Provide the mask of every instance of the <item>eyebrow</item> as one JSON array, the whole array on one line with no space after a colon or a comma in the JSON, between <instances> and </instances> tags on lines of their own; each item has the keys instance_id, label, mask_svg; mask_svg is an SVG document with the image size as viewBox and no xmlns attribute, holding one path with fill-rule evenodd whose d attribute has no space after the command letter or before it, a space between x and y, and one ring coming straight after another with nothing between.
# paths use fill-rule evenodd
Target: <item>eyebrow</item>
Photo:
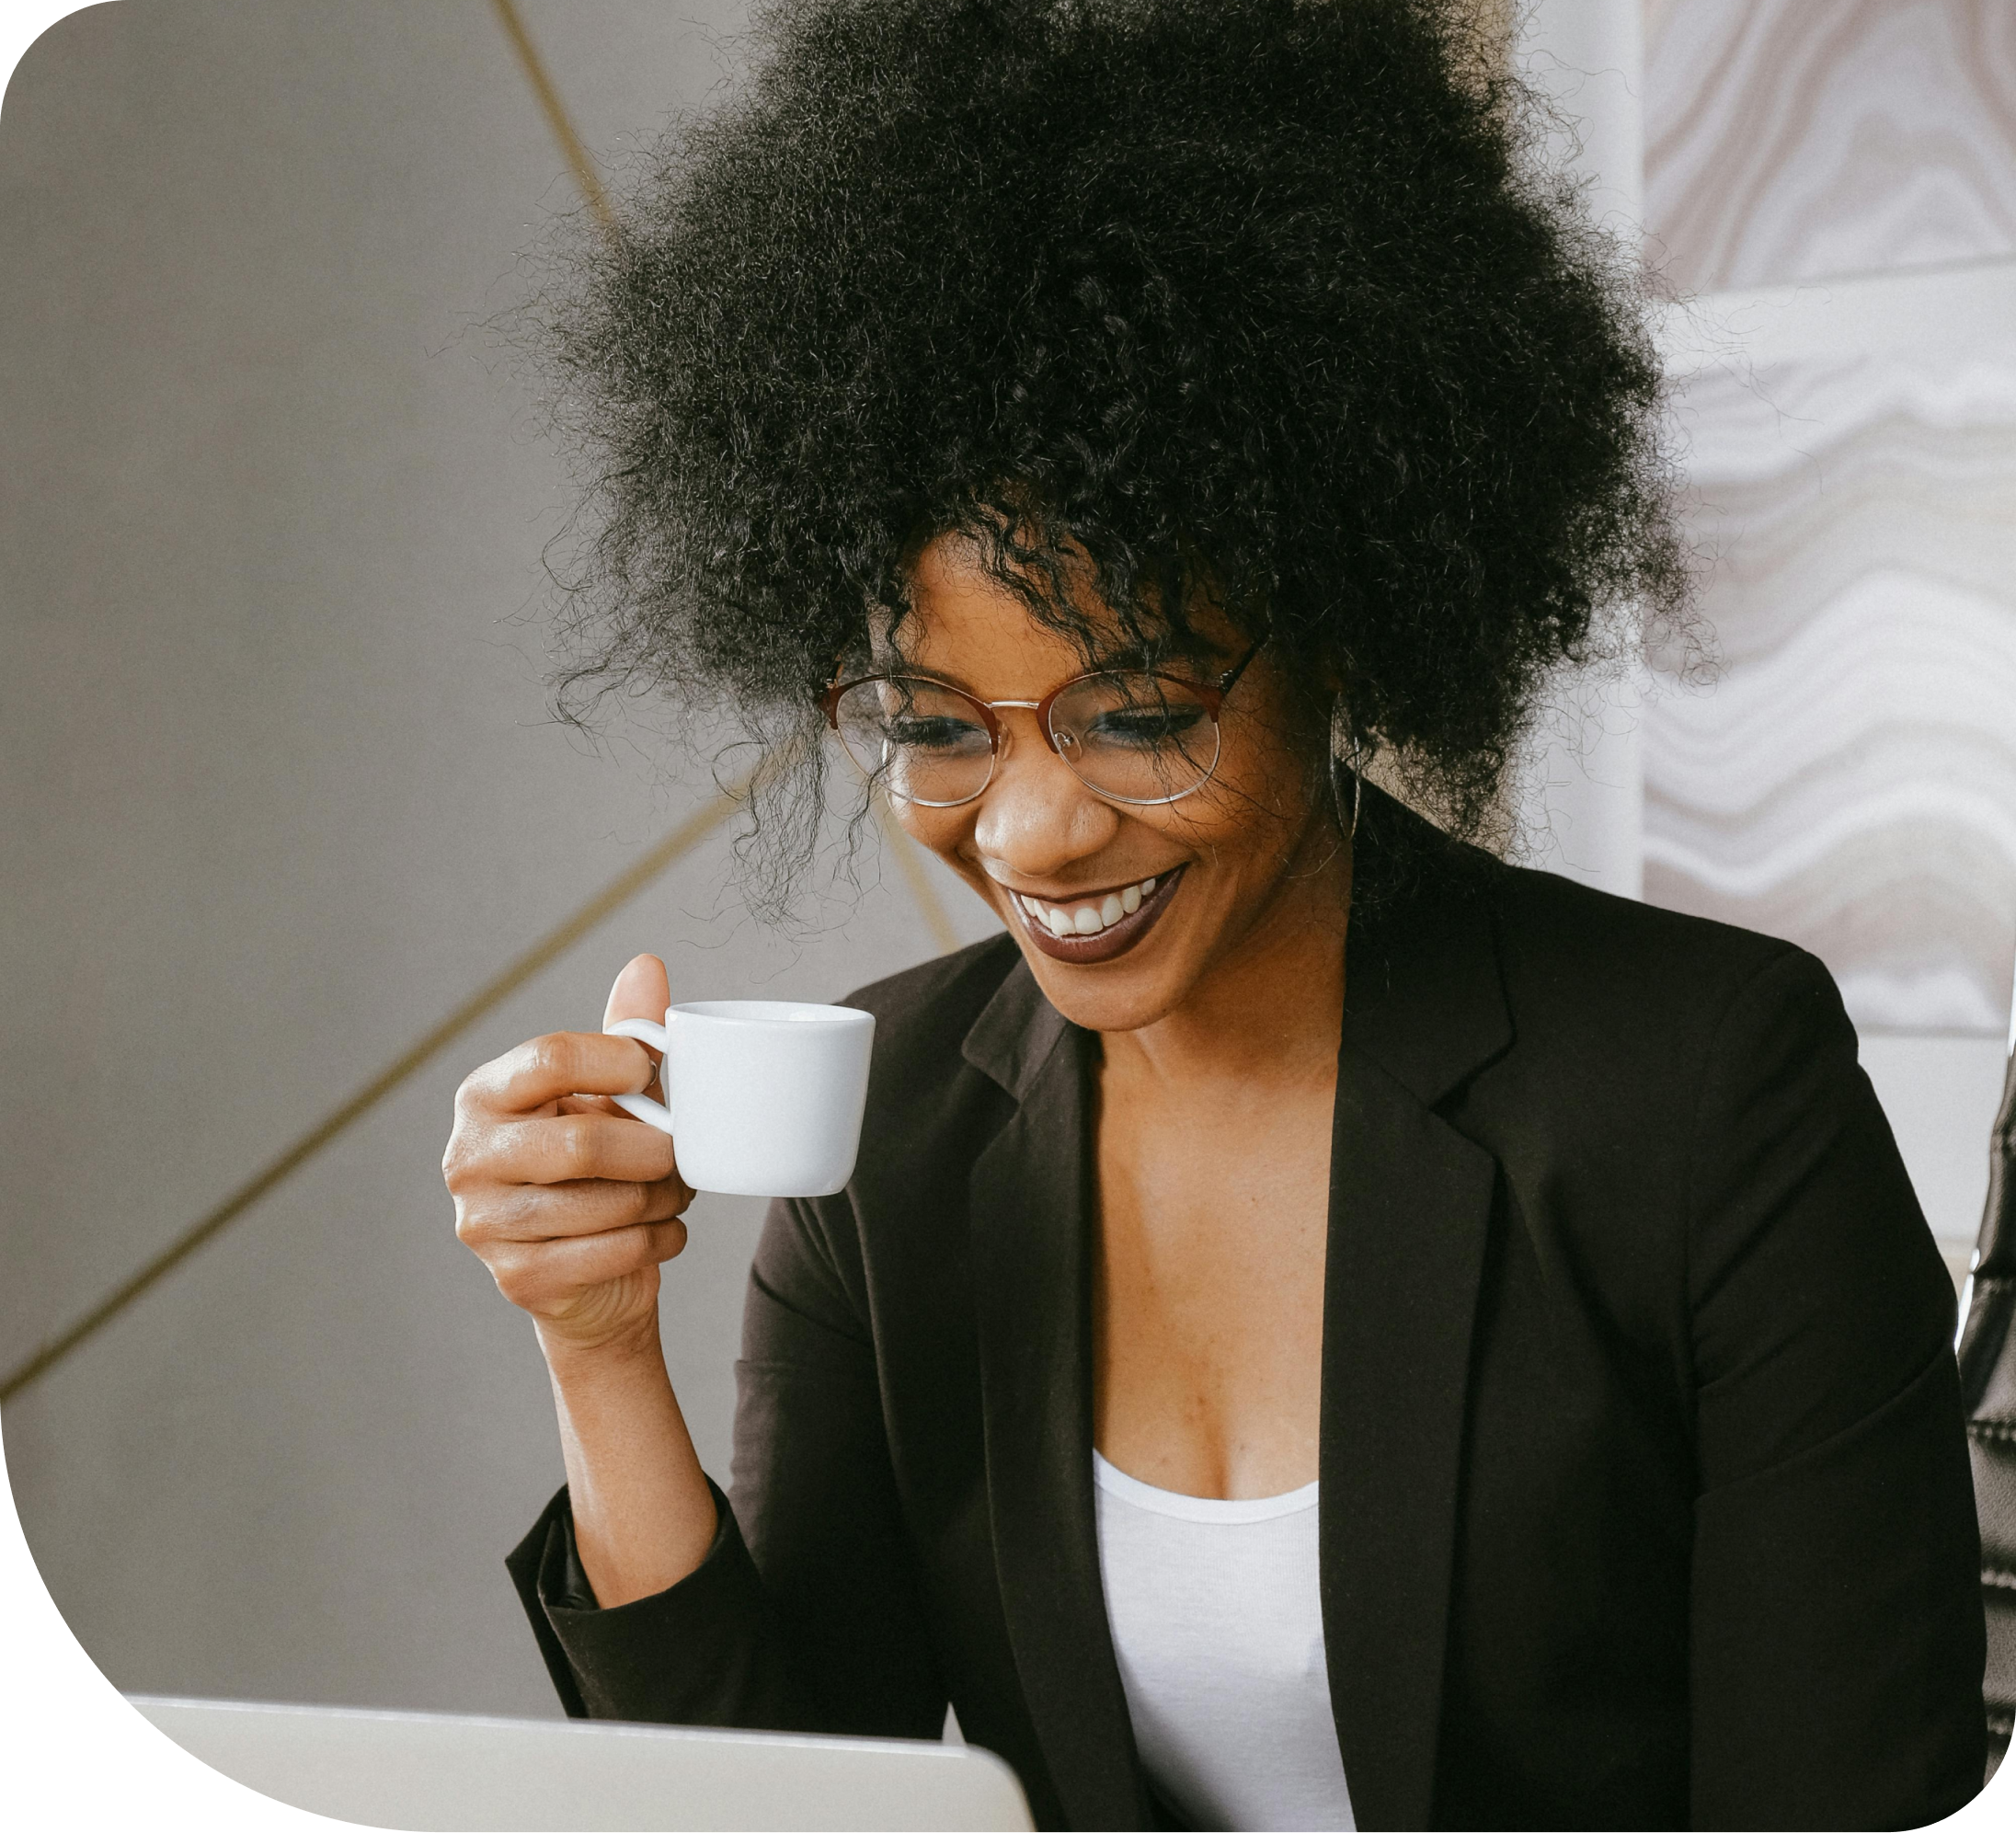
<instances>
[{"instance_id":1,"label":"eyebrow","mask_svg":"<svg viewBox=\"0 0 2016 1833\"><path fill-rule=\"evenodd\" d=\"M979 693L955 675L906 660L899 655L877 658L871 654L870 663L873 673L902 678L911 678L933 681L955 689L976 700L983 698Z\"/></svg>"},{"instance_id":2,"label":"eyebrow","mask_svg":"<svg viewBox=\"0 0 2016 1833\"><path fill-rule=\"evenodd\" d=\"M956 674L906 659L899 652L871 647L868 658L870 669L876 673L905 675L934 681L956 689L984 705L986 697ZM1069 682L1083 675L1129 671L1149 671L1142 651L1137 646L1094 661L1077 675L1063 678ZM1214 651L1170 658L1190 663L1208 672L1221 672L1225 663Z\"/></svg>"}]
</instances>

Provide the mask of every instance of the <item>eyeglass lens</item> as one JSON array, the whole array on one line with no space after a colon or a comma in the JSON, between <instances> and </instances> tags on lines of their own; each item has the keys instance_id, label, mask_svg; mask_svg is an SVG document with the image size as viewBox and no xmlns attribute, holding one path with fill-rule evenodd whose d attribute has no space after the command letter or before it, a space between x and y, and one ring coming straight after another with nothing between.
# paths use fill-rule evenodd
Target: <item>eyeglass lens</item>
<instances>
[{"instance_id":1,"label":"eyeglass lens","mask_svg":"<svg viewBox=\"0 0 2016 1833\"><path fill-rule=\"evenodd\" d=\"M1208 705L1183 682L1164 677L1125 671L1087 677L1068 686L1051 704L1048 724L1060 753L1087 786L1114 800L1142 805L1172 801L1194 791L1208 778L1219 758L1219 728ZM842 695L834 711L841 737L856 763L899 798L925 806L949 807L971 800L986 788L995 762L987 723L979 705L956 690L921 677L883 677L857 683Z\"/></svg>"}]
</instances>

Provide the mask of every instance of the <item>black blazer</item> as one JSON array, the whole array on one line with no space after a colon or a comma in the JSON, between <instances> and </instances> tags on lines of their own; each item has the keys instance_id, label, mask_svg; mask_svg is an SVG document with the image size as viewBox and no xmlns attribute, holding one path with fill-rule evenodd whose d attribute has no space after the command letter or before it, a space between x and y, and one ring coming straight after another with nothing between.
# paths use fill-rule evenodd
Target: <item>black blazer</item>
<instances>
[{"instance_id":1,"label":"black blazer","mask_svg":"<svg viewBox=\"0 0 2016 1833\"><path fill-rule=\"evenodd\" d=\"M1445 842L1394 802L1367 795L1332 1147L1320 1444L1322 1610L1337 1736L1360 1827L1901 1827L1942 1817L1979 1789L1985 1759L1976 1529L1953 1354L1954 1300L1826 969L1790 945L1604 896ZM1064 1022L1002 936L866 990L879 1029L860 1168L843 1195L773 1206L750 1272L731 1495L704 1566L661 1595L598 1611L575 1564L564 1490L509 1560L557 1689L573 1714L934 1738L949 1698L967 1737L1012 1763L1042 1825L1105 1829L1154 1825L1103 1606L1094 1518L1090 1327L1094 1036Z\"/></svg>"}]
</instances>

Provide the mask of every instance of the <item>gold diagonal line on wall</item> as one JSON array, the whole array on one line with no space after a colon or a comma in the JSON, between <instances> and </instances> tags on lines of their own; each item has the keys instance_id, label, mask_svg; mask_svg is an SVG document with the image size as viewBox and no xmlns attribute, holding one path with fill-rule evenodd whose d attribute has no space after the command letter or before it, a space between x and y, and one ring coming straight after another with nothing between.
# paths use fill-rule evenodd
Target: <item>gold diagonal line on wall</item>
<instances>
[{"instance_id":1,"label":"gold diagonal line on wall","mask_svg":"<svg viewBox=\"0 0 2016 1833\"><path fill-rule=\"evenodd\" d=\"M613 212L599 175L537 52L514 0L493 0L494 8L578 187L601 229L613 236L617 233Z\"/></svg>"},{"instance_id":2,"label":"gold diagonal line on wall","mask_svg":"<svg viewBox=\"0 0 2016 1833\"><path fill-rule=\"evenodd\" d=\"M540 55L514 0L493 0L494 7L555 138L583 196L601 229L613 238L619 235L613 208L593 162ZM910 895L937 948L948 953L962 945L918 848L883 806L882 828Z\"/></svg>"},{"instance_id":3,"label":"gold diagonal line on wall","mask_svg":"<svg viewBox=\"0 0 2016 1833\"><path fill-rule=\"evenodd\" d=\"M611 203L593 162L542 59L514 0L493 0L495 10L570 171L602 231L613 239L619 233ZM944 953L957 949L961 943L923 861L922 850L898 824L885 803L881 810L883 831L909 893L936 946Z\"/></svg>"},{"instance_id":4,"label":"gold diagonal line on wall","mask_svg":"<svg viewBox=\"0 0 2016 1833\"><path fill-rule=\"evenodd\" d=\"M79 1319L0 1380L0 1403L11 1399L95 1335L235 1220L383 1101L444 1048L704 840L739 806L748 780L706 804L455 1008L445 1018Z\"/></svg>"}]
</instances>

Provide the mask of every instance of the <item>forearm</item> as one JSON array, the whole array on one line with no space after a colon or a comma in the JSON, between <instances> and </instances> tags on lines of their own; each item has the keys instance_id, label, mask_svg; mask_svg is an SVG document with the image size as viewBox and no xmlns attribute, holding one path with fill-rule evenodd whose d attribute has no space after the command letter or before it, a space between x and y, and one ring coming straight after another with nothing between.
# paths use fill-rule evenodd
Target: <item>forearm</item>
<instances>
[{"instance_id":1,"label":"forearm","mask_svg":"<svg viewBox=\"0 0 2016 1833\"><path fill-rule=\"evenodd\" d=\"M556 1400L578 1557L598 1602L605 1610L663 1591L698 1569L713 1542L717 1526L715 1505L667 1372L654 1317L650 1329L586 1350L542 1334Z\"/></svg>"}]
</instances>

